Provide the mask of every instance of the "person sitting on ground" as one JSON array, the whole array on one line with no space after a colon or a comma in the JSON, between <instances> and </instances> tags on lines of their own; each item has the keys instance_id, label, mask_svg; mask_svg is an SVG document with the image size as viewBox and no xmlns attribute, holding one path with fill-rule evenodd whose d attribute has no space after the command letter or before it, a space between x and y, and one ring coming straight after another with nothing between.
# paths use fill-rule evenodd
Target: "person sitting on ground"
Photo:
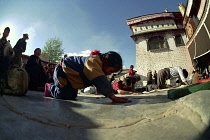
<instances>
[{"instance_id":1,"label":"person sitting on ground","mask_svg":"<svg viewBox=\"0 0 210 140\"><path fill-rule=\"evenodd\" d=\"M180 78L183 83L185 83L185 85L189 86L189 85L186 79L188 76L188 71L187 73L186 69L182 69L180 66L176 66L176 67L165 68L158 71L157 78L157 85L159 89L163 89L166 88L166 82L165 84L166 80L167 80L171 78Z\"/></svg>"},{"instance_id":2,"label":"person sitting on ground","mask_svg":"<svg viewBox=\"0 0 210 140\"><path fill-rule=\"evenodd\" d=\"M202 77L202 75L201 73L200 75L198 70L196 70L192 78L192 84L197 84L198 83L198 79L199 81Z\"/></svg>"},{"instance_id":3,"label":"person sitting on ground","mask_svg":"<svg viewBox=\"0 0 210 140\"><path fill-rule=\"evenodd\" d=\"M53 64L52 63L48 63L47 66L43 67L45 68L45 73L47 76L47 82L52 83L54 83L53 78L54 69L53 68Z\"/></svg>"},{"instance_id":4,"label":"person sitting on ground","mask_svg":"<svg viewBox=\"0 0 210 140\"><path fill-rule=\"evenodd\" d=\"M128 76L130 76L135 75L137 71L133 70L134 66L132 65L131 65L129 70L128 71Z\"/></svg>"},{"instance_id":5,"label":"person sitting on ground","mask_svg":"<svg viewBox=\"0 0 210 140\"><path fill-rule=\"evenodd\" d=\"M113 89L115 94L119 93L120 94L140 94L137 92L133 92L133 91L132 87L128 86L127 86L122 82L124 81L118 80L120 81L116 80L114 82L113 80L112 87Z\"/></svg>"},{"instance_id":6,"label":"person sitting on ground","mask_svg":"<svg viewBox=\"0 0 210 140\"><path fill-rule=\"evenodd\" d=\"M110 51L106 53L100 53L86 57L82 56L70 56L66 58L56 66L54 73L54 84L50 83L46 83L45 86L45 96L51 96L55 98L62 99L66 99L75 100L75 97L76 99L78 93L78 89L81 89L90 86L94 85L100 92L102 94L107 97L108 97L114 102L120 103L124 103L131 102L131 100L126 99L128 98L117 97L114 95L111 83L110 82L105 76L117 72L121 72L122 70L122 60L121 56L117 53L113 51Z\"/></svg>"},{"instance_id":7,"label":"person sitting on ground","mask_svg":"<svg viewBox=\"0 0 210 140\"><path fill-rule=\"evenodd\" d=\"M135 83L140 80L140 76L135 74L137 73L136 72L138 71L133 70L134 66L132 65L130 65L130 69L128 71L128 76L123 80L125 80L125 84L128 86L131 86L133 89L135 87Z\"/></svg>"},{"instance_id":8,"label":"person sitting on ground","mask_svg":"<svg viewBox=\"0 0 210 140\"><path fill-rule=\"evenodd\" d=\"M31 55L28 60L25 68L27 72L28 73L30 78L29 85L29 89L32 90L38 90L38 87L44 87L45 83L46 83L47 75L46 76L44 68L41 62L43 61L39 58L41 54L41 50L40 48L36 48L34 51L34 55Z\"/></svg>"}]
</instances>

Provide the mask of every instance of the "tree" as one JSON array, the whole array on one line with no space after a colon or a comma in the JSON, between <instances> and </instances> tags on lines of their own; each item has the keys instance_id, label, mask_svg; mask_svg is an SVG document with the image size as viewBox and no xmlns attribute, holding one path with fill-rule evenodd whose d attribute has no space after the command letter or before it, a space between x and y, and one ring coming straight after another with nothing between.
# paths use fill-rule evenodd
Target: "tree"
<instances>
[{"instance_id":1,"label":"tree","mask_svg":"<svg viewBox=\"0 0 210 140\"><path fill-rule=\"evenodd\" d=\"M59 57L64 53L64 49L62 47L62 40L61 42L60 38L54 37L55 38L50 38L46 43L46 44L43 49L42 51L43 53L47 53L49 56L49 62L54 63L55 63L59 62L61 58Z\"/></svg>"}]
</instances>

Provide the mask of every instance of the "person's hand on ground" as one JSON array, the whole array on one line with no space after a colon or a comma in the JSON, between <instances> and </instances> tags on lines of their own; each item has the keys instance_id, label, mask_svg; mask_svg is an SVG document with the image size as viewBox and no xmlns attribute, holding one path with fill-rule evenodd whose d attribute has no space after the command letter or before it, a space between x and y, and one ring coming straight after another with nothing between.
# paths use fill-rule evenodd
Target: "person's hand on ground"
<instances>
[{"instance_id":1,"label":"person's hand on ground","mask_svg":"<svg viewBox=\"0 0 210 140\"><path fill-rule=\"evenodd\" d=\"M125 103L132 102L132 100L128 100L127 98L119 97L115 97L117 96L113 95L109 97L113 102L120 103Z\"/></svg>"}]
</instances>

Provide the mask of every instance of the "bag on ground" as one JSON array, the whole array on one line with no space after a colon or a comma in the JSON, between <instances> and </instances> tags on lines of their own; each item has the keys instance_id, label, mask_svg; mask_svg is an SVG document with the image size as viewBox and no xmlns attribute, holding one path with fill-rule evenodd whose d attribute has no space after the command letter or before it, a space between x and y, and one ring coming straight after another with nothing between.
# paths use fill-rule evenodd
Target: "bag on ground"
<instances>
[{"instance_id":1,"label":"bag on ground","mask_svg":"<svg viewBox=\"0 0 210 140\"><path fill-rule=\"evenodd\" d=\"M8 72L8 77L7 81L8 83L8 87L4 89L3 88L3 93L6 94L21 95L25 95L27 93L28 89L28 85L29 81L28 74L25 69L17 67L13 68L11 68Z\"/></svg>"}]
</instances>

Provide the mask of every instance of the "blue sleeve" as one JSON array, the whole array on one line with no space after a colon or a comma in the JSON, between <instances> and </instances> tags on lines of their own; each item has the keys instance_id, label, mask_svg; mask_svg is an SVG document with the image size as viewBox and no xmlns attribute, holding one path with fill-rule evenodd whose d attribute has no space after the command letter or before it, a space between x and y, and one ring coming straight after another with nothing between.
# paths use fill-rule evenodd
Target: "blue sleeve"
<instances>
[{"instance_id":1,"label":"blue sleeve","mask_svg":"<svg viewBox=\"0 0 210 140\"><path fill-rule=\"evenodd\" d=\"M107 97L108 97L114 94L113 91L111 84L106 78L103 74L102 76L100 76L96 78L95 78L91 81L92 83L97 89L98 91L99 89L100 93Z\"/></svg>"}]
</instances>

